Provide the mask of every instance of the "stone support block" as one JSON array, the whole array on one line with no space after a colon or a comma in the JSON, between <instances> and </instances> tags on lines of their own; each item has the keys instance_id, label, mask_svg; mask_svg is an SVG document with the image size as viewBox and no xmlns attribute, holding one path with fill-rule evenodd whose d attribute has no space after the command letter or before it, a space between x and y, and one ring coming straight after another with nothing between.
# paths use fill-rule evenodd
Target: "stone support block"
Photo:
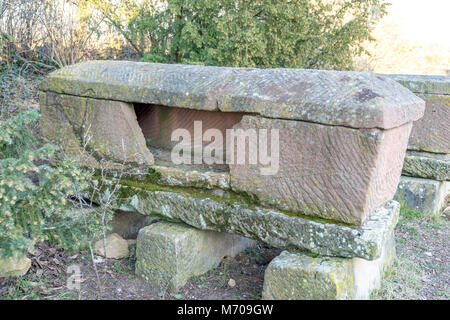
<instances>
[{"instance_id":1,"label":"stone support block","mask_svg":"<svg viewBox=\"0 0 450 320\"><path fill-rule=\"evenodd\" d=\"M450 194L450 181L439 181L426 179L402 176L394 199L404 205L411 210L418 211L431 216L436 216L440 215L445 205L445 200Z\"/></svg>"},{"instance_id":2,"label":"stone support block","mask_svg":"<svg viewBox=\"0 0 450 320\"><path fill-rule=\"evenodd\" d=\"M158 222L142 229L139 233L137 240L136 257L136 274L153 286L169 286L172 291L178 291L191 277L203 274L216 267L225 256L233 257L253 244L252 240L240 236L212 231L204 231L195 229L186 225L166 222Z\"/></svg>"},{"instance_id":3,"label":"stone support block","mask_svg":"<svg viewBox=\"0 0 450 320\"><path fill-rule=\"evenodd\" d=\"M31 266L31 260L24 256L18 256L20 257L0 258L0 277L9 277L22 276L26 274Z\"/></svg>"},{"instance_id":4,"label":"stone support block","mask_svg":"<svg viewBox=\"0 0 450 320\"><path fill-rule=\"evenodd\" d=\"M369 299L372 292L380 287L383 276L395 259L395 244L392 232L385 241L382 254L378 259L370 261L359 258L348 259L333 257L313 256L302 253L284 251L270 263L265 272L262 298L268 300L336 300Z\"/></svg>"}]
</instances>

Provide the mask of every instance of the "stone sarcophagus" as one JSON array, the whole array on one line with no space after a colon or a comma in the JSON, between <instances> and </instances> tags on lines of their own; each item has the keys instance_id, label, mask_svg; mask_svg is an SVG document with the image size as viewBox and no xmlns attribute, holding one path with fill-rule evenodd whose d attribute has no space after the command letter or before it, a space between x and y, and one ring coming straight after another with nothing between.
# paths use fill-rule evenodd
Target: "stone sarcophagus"
<instances>
[{"instance_id":1,"label":"stone sarcophagus","mask_svg":"<svg viewBox=\"0 0 450 320\"><path fill-rule=\"evenodd\" d=\"M102 161L133 166L133 172L118 180L112 175L106 185L120 188L120 203L116 209L161 217L172 222L181 222L197 229L235 234L257 240L276 247L345 259L349 271L373 260L371 267L379 274L384 262L391 254L393 230L398 218L399 204L391 201L397 188L413 122L423 117L425 102L390 78L368 73L292 69L258 69L155 64L119 61L93 61L66 67L51 74L40 84L43 137L60 145L68 155L89 154L85 158L92 167ZM201 247L210 253L213 242L211 234L201 236L186 227L160 226L140 230L137 247L137 273L147 280L177 278L175 289L185 282L184 276L172 274L194 262L196 272L201 269L198 256L203 249L183 258L174 253L173 266L168 268L166 256L158 258L161 252L179 252L176 246L187 239L184 248L193 248L196 241L205 242ZM353 278L365 279L364 271L344 277L350 291L347 296L354 296ZM284 297L279 289L267 284L266 298ZM281 271L273 266L270 278L277 279ZM232 244L236 240L221 237ZM152 248L152 243L158 243L158 250Z\"/></svg>"},{"instance_id":2,"label":"stone sarcophagus","mask_svg":"<svg viewBox=\"0 0 450 320\"><path fill-rule=\"evenodd\" d=\"M326 223L331 226L342 224L350 228L370 224L370 217L394 195L399 179L413 121L423 116L425 102L391 79L368 73L289 69L255 69L154 64L118 61L94 61L66 67L53 73L40 84L43 137L62 146L69 155L77 155L84 149L89 148L92 166L101 158L120 163L124 161L136 164L140 173L120 181L132 200L122 208L183 221L198 228L234 232L283 246L304 247L308 237L301 227L292 227L296 221ZM180 149L183 156L173 160L174 148ZM210 145L216 143L215 152L207 152ZM148 195L137 197L140 191ZM290 234L282 231L294 228Z\"/></svg>"},{"instance_id":3,"label":"stone sarcophagus","mask_svg":"<svg viewBox=\"0 0 450 320\"><path fill-rule=\"evenodd\" d=\"M87 132L92 132L91 143L102 156L121 162L124 157L151 166L155 156L147 146L171 147L171 134L179 127L193 132L195 120L202 121L202 134L213 127L223 133L227 129L242 128L245 135L250 128L257 134L263 130L279 129L279 157L274 174L263 174L261 162L240 164L232 163L222 171L229 171L230 181L227 187L238 192L244 192L263 205L295 214L307 215L359 225L377 208L393 197L398 183L412 123L423 115L423 102L403 87L380 75L348 72L284 69L269 70L170 65L107 61L84 63L65 68L50 75L41 85L42 96L43 132L45 137L65 145L70 154L81 150L81 140ZM259 152L247 144L245 160Z\"/></svg>"}]
</instances>

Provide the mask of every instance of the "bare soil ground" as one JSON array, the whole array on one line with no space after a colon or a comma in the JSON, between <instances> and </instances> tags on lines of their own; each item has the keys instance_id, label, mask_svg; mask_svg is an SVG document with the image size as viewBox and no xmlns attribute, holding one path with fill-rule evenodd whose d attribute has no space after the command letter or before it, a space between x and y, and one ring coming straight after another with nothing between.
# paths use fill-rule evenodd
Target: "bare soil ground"
<instances>
[{"instance_id":1,"label":"bare soil ground","mask_svg":"<svg viewBox=\"0 0 450 320\"><path fill-rule=\"evenodd\" d=\"M179 292L174 293L165 287L151 287L134 275L135 255L132 247L132 253L127 259L117 260L96 257L101 282L100 291L90 255L88 251L76 252L69 252L63 249L58 249L46 243L41 243L37 248L34 253L29 255L32 261L31 270L24 277L5 279L0 279L0 299L103 299L114 300L131 299L135 300L150 299L260 299L265 268L270 261L282 251L261 245L246 251L233 259L226 257L219 266L204 275L192 278ZM82 277L81 289L77 290L68 290L67 281L71 274L67 273L68 267L73 265L80 266ZM236 284L233 288L228 283L232 278ZM105 271L105 261L107 266Z\"/></svg>"},{"instance_id":2,"label":"bare soil ground","mask_svg":"<svg viewBox=\"0 0 450 320\"><path fill-rule=\"evenodd\" d=\"M129 258L121 260L108 259L105 273L105 259L96 257L101 281L100 291L90 256L88 251L74 252L56 248L46 243L38 244L34 253L29 255L32 260L32 267L26 276L13 279L0 279L0 299L78 299L82 300L93 299L121 300L164 299L227 299L240 300L260 299L265 269L270 261L279 254L280 250L259 244L255 248L249 249L234 258L225 258L218 267L201 276L192 278L179 292L174 293L164 287L151 287L134 275L135 256L133 252ZM450 221L448 216L436 221L408 212L403 214L396 230L396 237L398 261L386 276L382 288L373 295L373 299L424 299L428 300L443 299L450 299ZM81 289L69 290L67 286L68 266L79 265L82 275ZM231 279L235 281L234 287L229 285Z\"/></svg>"}]
</instances>

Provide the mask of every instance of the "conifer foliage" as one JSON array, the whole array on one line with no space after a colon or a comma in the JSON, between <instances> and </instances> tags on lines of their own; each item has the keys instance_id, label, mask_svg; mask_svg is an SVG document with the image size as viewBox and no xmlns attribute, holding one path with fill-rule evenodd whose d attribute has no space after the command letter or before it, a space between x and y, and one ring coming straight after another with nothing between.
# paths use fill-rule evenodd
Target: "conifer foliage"
<instances>
[{"instance_id":1,"label":"conifer foliage","mask_svg":"<svg viewBox=\"0 0 450 320\"><path fill-rule=\"evenodd\" d=\"M80 246L85 238L91 232L101 234L100 222L93 210L84 220L72 214L70 199L74 194L74 190L86 190L90 173L81 169L76 159L71 159L59 162L57 167L50 165L49 159L57 155L58 148L49 144L39 146L38 142L33 136L29 128L37 121L39 114L35 109L21 113L6 120L0 121L0 258L22 255L32 248L36 242L46 240L52 241L62 246L75 248Z\"/></svg>"}]
</instances>

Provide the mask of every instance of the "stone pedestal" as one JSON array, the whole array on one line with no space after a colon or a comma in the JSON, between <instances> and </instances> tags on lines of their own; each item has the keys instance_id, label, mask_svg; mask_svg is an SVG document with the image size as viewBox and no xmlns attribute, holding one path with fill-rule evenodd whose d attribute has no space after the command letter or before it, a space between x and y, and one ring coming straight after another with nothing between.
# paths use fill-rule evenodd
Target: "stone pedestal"
<instances>
[{"instance_id":1,"label":"stone pedestal","mask_svg":"<svg viewBox=\"0 0 450 320\"><path fill-rule=\"evenodd\" d=\"M446 199L450 194L450 181L439 181L428 179L402 176L399 185L395 198L396 200L404 205L411 210L418 211L431 216L439 216L444 208Z\"/></svg>"},{"instance_id":2,"label":"stone pedestal","mask_svg":"<svg viewBox=\"0 0 450 320\"><path fill-rule=\"evenodd\" d=\"M450 196L450 154L435 154L426 152L408 151L403 166L402 174L395 198L398 201L411 210L419 211L427 215L434 216L439 216L444 209L446 198Z\"/></svg>"},{"instance_id":3,"label":"stone pedestal","mask_svg":"<svg viewBox=\"0 0 450 320\"><path fill-rule=\"evenodd\" d=\"M218 265L225 256L233 257L253 244L252 240L240 236L212 231L202 231L185 225L166 222L158 222L142 229L138 234L136 253L137 260L136 265L136 274L141 277L152 286L169 286L172 291L178 291L193 276L200 275L205 273Z\"/></svg>"},{"instance_id":4,"label":"stone pedestal","mask_svg":"<svg viewBox=\"0 0 450 320\"><path fill-rule=\"evenodd\" d=\"M372 292L380 286L384 274L395 258L395 245L393 232L386 240L381 257L371 261L359 258L350 259L337 257L313 256L303 253L284 251L270 263L265 272L264 284L262 298L266 300L338 300L361 299L369 299Z\"/></svg>"}]
</instances>

